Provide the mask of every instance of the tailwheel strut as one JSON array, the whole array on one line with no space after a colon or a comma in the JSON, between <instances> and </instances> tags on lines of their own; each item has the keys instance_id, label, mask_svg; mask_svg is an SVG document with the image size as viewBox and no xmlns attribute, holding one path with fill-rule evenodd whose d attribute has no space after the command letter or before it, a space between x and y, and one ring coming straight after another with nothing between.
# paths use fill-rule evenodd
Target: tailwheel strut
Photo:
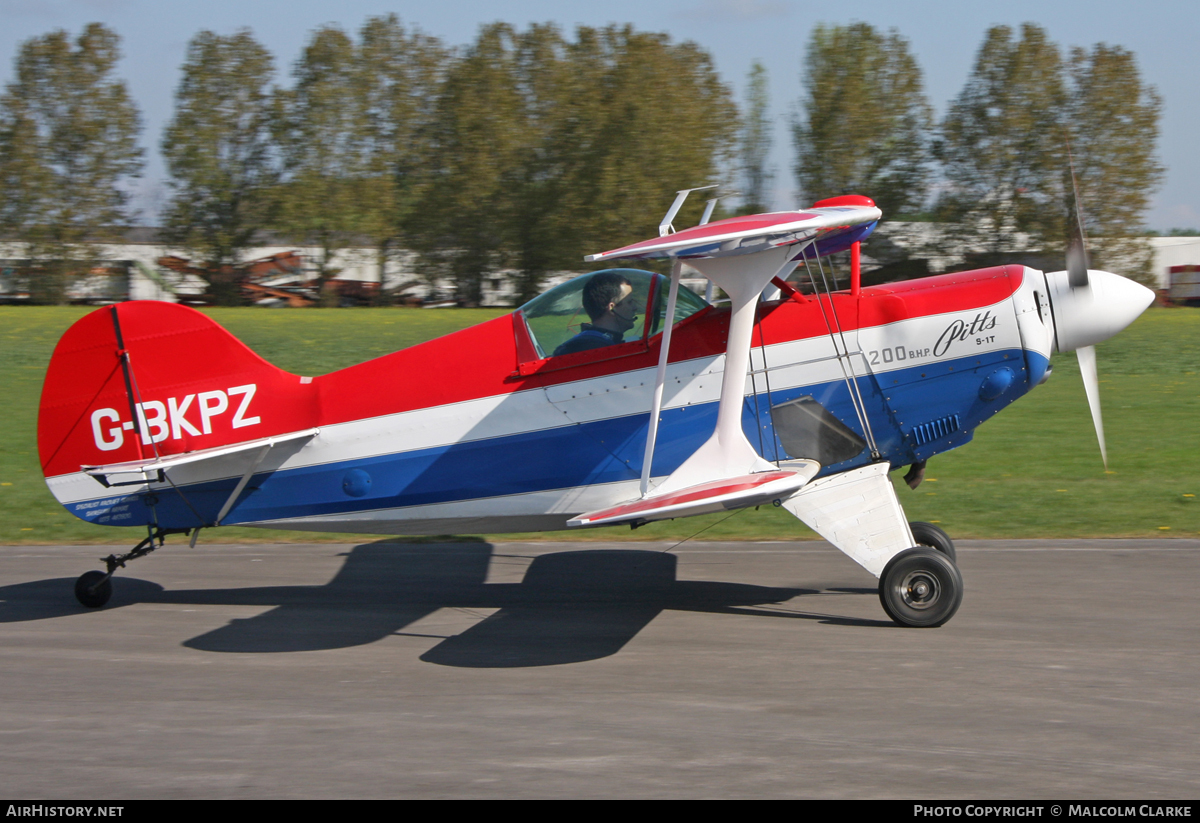
<instances>
[{"instance_id":1,"label":"tailwheel strut","mask_svg":"<svg viewBox=\"0 0 1200 823\"><path fill-rule=\"evenodd\" d=\"M172 534L189 534L192 529L165 529L159 528L142 540L129 552L119 555L113 554L101 559L106 565L106 572L95 570L86 572L77 579L74 589L75 596L81 604L89 608L100 608L108 602L112 593L112 576L118 568L124 568L127 562L143 557L164 545L165 537Z\"/></svg>"}]
</instances>

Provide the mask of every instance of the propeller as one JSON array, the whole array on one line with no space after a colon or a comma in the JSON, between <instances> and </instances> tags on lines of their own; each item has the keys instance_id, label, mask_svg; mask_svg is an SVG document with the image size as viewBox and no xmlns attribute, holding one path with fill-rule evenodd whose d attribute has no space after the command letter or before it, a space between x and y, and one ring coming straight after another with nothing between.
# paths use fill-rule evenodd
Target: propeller
<instances>
[{"instance_id":1,"label":"propeller","mask_svg":"<svg viewBox=\"0 0 1200 823\"><path fill-rule=\"evenodd\" d=\"M1075 235L1072 239L1067 252L1067 260L1068 282L1072 288L1083 288L1089 286L1088 267L1088 259L1086 245L1086 236L1083 226L1083 220L1081 204L1069 141L1067 141L1068 158L1074 198L1073 203Z\"/></svg>"},{"instance_id":2,"label":"propeller","mask_svg":"<svg viewBox=\"0 0 1200 823\"><path fill-rule=\"evenodd\" d=\"M1087 249L1080 198L1068 141L1068 153L1074 197L1074 235L1067 251L1067 270L1045 274L1054 319L1054 347L1059 351L1075 350L1104 465L1107 471L1107 453L1100 403L1095 344L1113 336L1128 326L1153 302L1154 294L1151 290L1131 280L1109 272L1089 269Z\"/></svg>"},{"instance_id":3,"label":"propeller","mask_svg":"<svg viewBox=\"0 0 1200 823\"><path fill-rule=\"evenodd\" d=\"M1068 283L1072 288L1085 288L1089 286L1088 263L1086 248L1081 238L1076 238L1071 243L1067 252L1067 261ZM1082 233L1082 227L1079 232Z\"/></svg>"},{"instance_id":4,"label":"propeller","mask_svg":"<svg viewBox=\"0 0 1200 823\"><path fill-rule=\"evenodd\" d=\"M1068 284L1072 290L1090 289L1087 248L1079 193L1070 146L1068 139L1067 148L1072 185L1076 235L1070 244L1067 253ZM1107 455L1099 394L1099 385L1094 344L1077 348L1076 353L1104 466L1107 472Z\"/></svg>"},{"instance_id":5,"label":"propeller","mask_svg":"<svg viewBox=\"0 0 1200 823\"><path fill-rule=\"evenodd\" d=\"M1076 349L1076 353L1092 418L1096 432L1103 462L1107 471L1107 460L1106 445L1101 413L1099 394L1095 346L1084 346Z\"/></svg>"}]
</instances>

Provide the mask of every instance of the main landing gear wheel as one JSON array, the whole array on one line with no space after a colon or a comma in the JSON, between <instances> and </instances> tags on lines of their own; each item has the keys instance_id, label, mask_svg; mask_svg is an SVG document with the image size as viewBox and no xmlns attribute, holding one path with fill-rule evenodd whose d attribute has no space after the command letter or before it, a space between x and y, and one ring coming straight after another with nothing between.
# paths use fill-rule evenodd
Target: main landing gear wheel
<instances>
[{"instance_id":1,"label":"main landing gear wheel","mask_svg":"<svg viewBox=\"0 0 1200 823\"><path fill-rule=\"evenodd\" d=\"M885 611L896 623L911 627L934 627L942 625L954 615L961 603L963 587L962 577L954 563L946 555L931 548L919 547L901 552L889 561L880 578L879 597Z\"/></svg>"},{"instance_id":2,"label":"main landing gear wheel","mask_svg":"<svg viewBox=\"0 0 1200 823\"><path fill-rule=\"evenodd\" d=\"M112 587L111 576L104 572L93 570L85 573L77 579L74 590L75 595L81 604L89 608L100 608L108 602L112 593Z\"/></svg>"},{"instance_id":3,"label":"main landing gear wheel","mask_svg":"<svg viewBox=\"0 0 1200 823\"><path fill-rule=\"evenodd\" d=\"M957 559L954 544L948 535L940 528L932 523L922 522L910 522L910 526L916 545L932 548L946 555L956 563Z\"/></svg>"}]
</instances>

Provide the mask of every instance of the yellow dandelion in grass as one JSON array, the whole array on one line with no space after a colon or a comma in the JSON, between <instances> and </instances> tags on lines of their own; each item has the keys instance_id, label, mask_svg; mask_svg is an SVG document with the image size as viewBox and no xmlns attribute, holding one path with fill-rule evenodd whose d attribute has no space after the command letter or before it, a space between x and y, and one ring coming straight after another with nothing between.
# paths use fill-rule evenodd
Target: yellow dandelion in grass
<instances>
[{"instance_id":1,"label":"yellow dandelion in grass","mask_svg":"<svg viewBox=\"0 0 1200 823\"><path fill-rule=\"evenodd\" d=\"M0 482L0 486L11 486L14 485L10 482Z\"/></svg>"},{"instance_id":2,"label":"yellow dandelion in grass","mask_svg":"<svg viewBox=\"0 0 1200 823\"><path fill-rule=\"evenodd\" d=\"M1054 491L1059 492L1066 492L1069 490L1065 489L1057 489Z\"/></svg>"},{"instance_id":3,"label":"yellow dandelion in grass","mask_svg":"<svg viewBox=\"0 0 1200 823\"><path fill-rule=\"evenodd\" d=\"M23 531L31 531L34 529L31 527L24 527L19 530Z\"/></svg>"},{"instance_id":4,"label":"yellow dandelion in grass","mask_svg":"<svg viewBox=\"0 0 1200 823\"><path fill-rule=\"evenodd\" d=\"M1184 493L1182 496L1186 498L1194 498L1195 496L1194 494L1190 493Z\"/></svg>"},{"instance_id":5,"label":"yellow dandelion in grass","mask_svg":"<svg viewBox=\"0 0 1200 823\"><path fill-rule=\"evenodd\" d=\"M1158 530L1169 530L1172 528L1169 526L1160 526L1159 525Z\"/></svg>"}]
</instances>

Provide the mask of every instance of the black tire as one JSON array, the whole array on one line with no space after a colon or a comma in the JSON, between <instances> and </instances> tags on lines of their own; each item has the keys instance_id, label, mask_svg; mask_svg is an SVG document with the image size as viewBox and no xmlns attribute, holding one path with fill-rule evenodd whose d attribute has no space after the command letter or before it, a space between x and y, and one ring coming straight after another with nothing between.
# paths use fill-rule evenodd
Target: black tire
<instances>
[{"instance_id":1,"label":"black tire","mask_svg":"<svg viewBox=\"0 0 1200 823\"><path fill-rule=\"evenodd\" d=\"M75 596L81 604L89 608L100 608L108 602L112 593L112 580L103 572L93 570L85 573L78 578L75 585Z\"/></svg>"},{"instance_id":2,"label":"black tire","mask_svg":"<svg viewBox=\"0 0 1200 823\"><path fill-rule=\"evenodd\" d=\"M932 523L922 522L910 522L910 527L912 531L916 545L932 548L948 556L952 561L957 562L956 551L953 543L949 536L940 528Z\"/></svg>"},{"instance_id":3,"label":"black tire","mask_svg":"<svg viewBox=\"0 0 1200 823\"><path fill-rule=\"evenodd\" d=\"M879 596L885 612L900 625L919 628L940 626L953 616L961 604L963 589L962 577L954 563L942 553L926 547L918 547L901 552L889 561L880 577Z\"/></svg>"}]
</instances>

